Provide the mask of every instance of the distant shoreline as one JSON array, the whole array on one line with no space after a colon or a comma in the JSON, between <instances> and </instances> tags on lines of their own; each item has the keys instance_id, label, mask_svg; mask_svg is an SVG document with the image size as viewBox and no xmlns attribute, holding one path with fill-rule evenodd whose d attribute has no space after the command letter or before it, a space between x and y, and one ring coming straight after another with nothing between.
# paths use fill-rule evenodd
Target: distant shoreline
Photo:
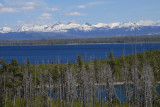
<instances>
[{"instance_id":1,"label":"distant shoreline","mask_svg":"<svg viewBox=\"0 0 160 107\"><path fill-rule=\"evenodd\" d=\"M143 43L160 43L160 35L151 35L147 36L131 36L115 37L103 37L87 38L50 38L42 39L26 40L0 40L0 46L24 46L41 45L81 45L98 44L132 44L137 43L137 44L141 43L145 44Z\"/></svg>"},{"instance_id":2,"label":"distant shoreline","mask_svg":"<svg viewBox=\"0 0 160 107\"><path fill-rule=\"evenodd\" d=\"M116 85L124 85L125 83L126 82L116 81L118 82L114 82L111 84ZM103 84L94 84L97 85L105 85L105 83L101 83ZM133 84L133 82L128 82L128 84ZM160 81L158 81L157 84L160 84Z\"/></svg>"},{"instance_id":3,"label":"distant shoreline","mask_svg":"<svg viewBox=\"0 0 160 107\"><path fill-rule=\"evenodd\" d=\"M49 45L47 46L52 45L92 45L96 44L94 45L99 44L99 45L102 44L143 44L154 43L152 44L156 43L160 43L160 42L146 42L148 43L144 42L136 42L134 43L75 43L61 44L39 44L25 45L19 45L21 44L15 45L16 44L12 45L11 44L9 45L0 45L1 46L46 46Z\"/></svg>"}]
</instances>

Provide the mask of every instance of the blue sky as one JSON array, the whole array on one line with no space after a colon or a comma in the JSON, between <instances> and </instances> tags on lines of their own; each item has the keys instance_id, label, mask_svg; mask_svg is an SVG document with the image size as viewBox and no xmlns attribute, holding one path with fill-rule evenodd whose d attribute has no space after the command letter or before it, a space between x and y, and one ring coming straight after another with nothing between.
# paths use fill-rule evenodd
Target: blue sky
<instances>
[{"instance_id":1,"label":"blue sky","mask_svg":"<svg viewBox=\"0 0 160 107\"><path fill-rule=\"evenodd\" d=\"M69 22L73 22L81 24L87 22L92 24L101 23L126 22L136 22L141 20L145 20L160 21L160 0L0 0L0 27L9 26L11 27L25 25L25 24L29 25L33 25L52 24L58 22L66 23Z\"/></svg>"}]
</instances>

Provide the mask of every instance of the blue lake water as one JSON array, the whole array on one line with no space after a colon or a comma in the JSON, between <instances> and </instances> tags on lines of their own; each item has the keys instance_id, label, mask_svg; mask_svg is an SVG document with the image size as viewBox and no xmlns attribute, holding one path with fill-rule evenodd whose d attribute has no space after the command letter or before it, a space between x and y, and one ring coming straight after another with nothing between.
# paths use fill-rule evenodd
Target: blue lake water
<instances>
[{"instance_id":1,"label":"blue lake water","mask_svg":"<svg viewBox=\"0 0 160 107\"><path fill-rule=\"evenodd\" d=\"M126 102L125 93L125 86L123 85L115 85L114 88L114 94L117 99L121 102L123 103ZM97 100L99 99L98 92L98 90L101 91L102 97L101 96L102 100L105 100L105 97L107 101L107 98L106 93L105 86L100 86L102 87L98 87L100 88L95 92L95 96ZM58 93L54 90L52 93L52 97L53 99L57 99L58 95ZM160 84L158 85L157 86L156 90L158 95L160 96ZM133 87L130 87L130 94L132 94L128 96L132 97L133 95ZM48 91L48 96L49 94L49 89ZM39 94L39 91L38 92Z\"/></svg>"},{"instance_id":2,"label":"blue lake water","mask_svg":"<svg viewBox=\"0 0 160 107\"><path fill-rule=\"evenodd\" d=\"M83 58L84 61L87 61L96 57L99 59L105 59L111 50L114 54L114 57L118 57L123 55L125 49L125 55L133 54L134 52L134 44L90 44L88 45L49 45L31 46L0 46L0 58L6 59L5 60L9 63L10 62L12 58L17 59L20 64L25 63L27 58L28 59L29 59L32 64L41 63L50 63L53 59L56 63L57 62L59 58L60 62L60 63L71 62L75 62L78 55L80 54ZM147 51L152 50L160 49L160 43L148 43L144 44L136 44L136 51L139 52Z\"/></svg>"},{"instance_id":3,"label":"blue lake water","mask_svg":"<svg viewBox=\"0 0 160 107\"><path fill-rule=\"evenodd\" d=\"M17 59L20 64L25 63L26 59L29 59L32 64L43 63L50 63L53 59L56 63L59 57L60 61L60 63L71 62L75 62L78 55L80 54L83 58L84 61L90 60L91 57L92 59L96 57L99 59L105 59L111 50L113 52L115 57L118 57L123 55L125 49L125 55L133 54L134 52L134 44L91 44L89 45L55 45L27 46L0 46L0 58L6 59L5 60L9 63L10 62L12 58ZM146 44L136 44L136 51L139 52L147 51L152 50L160 49L160 43L150 43ZM115 90L116 96L121 102L125 102L124 87L125 86L115 86ZM158 85L157 90L157 91L160 96L160 85ZM104 90L103 89L102 94L103 98L105 98ZM121 90L121 95L120 93Z\"/></svg>"}]
</instances>

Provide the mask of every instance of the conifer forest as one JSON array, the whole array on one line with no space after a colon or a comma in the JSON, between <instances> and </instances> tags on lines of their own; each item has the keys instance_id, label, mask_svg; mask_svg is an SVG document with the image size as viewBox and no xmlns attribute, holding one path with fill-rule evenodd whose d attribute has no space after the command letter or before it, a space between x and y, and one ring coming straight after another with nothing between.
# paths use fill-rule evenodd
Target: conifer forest
<instances>
[{"instance_id":1,"label":"conifer forest","mask_svg":"<svg viewBox=\"0 0 160 107\"><path fill-rule=\"evenodd\" d=\"M82 56L78 55L75 63L68 62L63 64L58 62L52 61L52 63L44 64L31 64L29 60L22 64L19 64L17 60L13 59L8 63L2 59L0 61L0 107L160 107L160 85L159 87L160 79L160 50L154 50L141 53L138 53L126 56L122 56L115 58L113 52L110 52L107 58L103 60L99 60L96 58L89 60L91 61L84 62ZM115 86L118 86L119 96L117 95ZM122 101L122 91L124 91L124 101Z\"/></svg>"}]
</instances>

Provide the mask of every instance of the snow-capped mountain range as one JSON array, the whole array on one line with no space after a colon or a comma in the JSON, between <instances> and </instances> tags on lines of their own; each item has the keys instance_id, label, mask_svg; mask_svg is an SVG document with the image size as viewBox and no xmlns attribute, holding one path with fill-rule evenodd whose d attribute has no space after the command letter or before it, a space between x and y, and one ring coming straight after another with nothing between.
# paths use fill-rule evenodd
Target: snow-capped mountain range
<instances>
[{"instance_id":1,"label":"snow-capped mountain range","mask_svg":"<svg viewBox=\"0 0 160 107\"><path fill-rule=\"evenodd\" d=\"M64 24L59 22L51 25L33 25L35 26L27 25L19 27L9 28L11 27L6 27L0 28L0 39L3 40L13 40L32 39L47 38L54 37L58 38L59 37L89 37L94 36L92 37L105 36L121 36L128 35L128 36L133 35L136 33L138 35L143 35L160 34L160 22L158 23L140 21L140 22L135 23L131 22L121 23L112 23L108 24L104 23L92 24L87 23L83 24L70 23Z\"/></svg>"}]
</instances>

